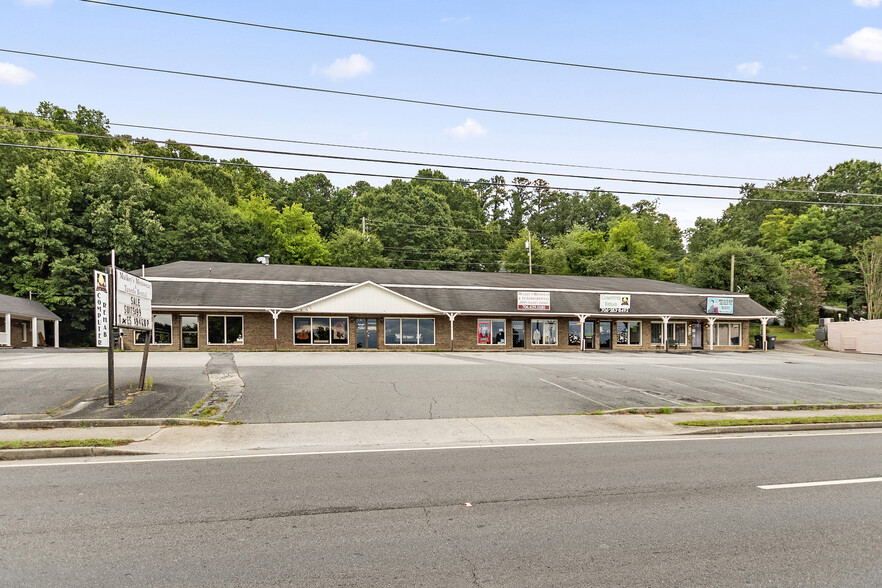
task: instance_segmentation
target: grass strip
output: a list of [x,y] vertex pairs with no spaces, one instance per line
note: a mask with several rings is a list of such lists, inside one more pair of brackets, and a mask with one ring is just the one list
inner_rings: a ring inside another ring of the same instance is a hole
[[115,447],[132,443],[133,439],[80,439],[78,440],[54,440],[32,441],[12,440],[14,441],[0,441],[0,450],[11,449],[61,448],[74,447]]
[[848,415],[800,417],[762,418],[703,420],[684,421],[676,423],[678,425],[687,426],[710,427],[740,426],[751,425],[776,425],[799,424],[867,422],[882,422],[882,413],[873,415]]

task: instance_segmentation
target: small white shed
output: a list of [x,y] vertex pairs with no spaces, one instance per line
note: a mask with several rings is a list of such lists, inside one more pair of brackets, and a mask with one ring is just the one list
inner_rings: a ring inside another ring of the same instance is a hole
[[59,325],[61,318],[37,301],[0,294],[0,345],[13,348],[46,346],[46,322],[50,321],[54,323],[52,342],[55,348],[59,347]]

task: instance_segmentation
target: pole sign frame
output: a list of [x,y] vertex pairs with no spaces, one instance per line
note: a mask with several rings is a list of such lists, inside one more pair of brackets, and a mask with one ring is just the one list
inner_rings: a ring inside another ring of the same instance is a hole
[[94,296],[96,340],[96,347],[105,348],[110,347],[110,313],[108,282],[108,274],[94,270]]
[[148,281],[116,268],[114,282],[116,315],[114,321],[114,326],[123,328],[127,328],[139,331],[152,331],[153,327],[152,310],[152,284]]

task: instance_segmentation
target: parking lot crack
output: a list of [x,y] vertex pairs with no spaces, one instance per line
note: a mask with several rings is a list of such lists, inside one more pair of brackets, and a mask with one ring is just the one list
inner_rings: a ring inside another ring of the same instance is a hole
[[482,435],[489,441],[492,443],[493,441],[484,431],[469,419],[466,419],[466,423],[467,422],[472,426]]

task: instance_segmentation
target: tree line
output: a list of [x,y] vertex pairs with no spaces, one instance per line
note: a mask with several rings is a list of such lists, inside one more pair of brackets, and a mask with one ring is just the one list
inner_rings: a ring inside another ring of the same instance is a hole
[[[806,310],[791,312],[792,321],[805,322],[820,302],[857,308],[871,299],[856,252],[872,237],[882,234],[882,213],[872,208],[837,208],[812,203],[832,200],[878,203],[882,185],[882,170],[877,162],[851,161],[837,165],[821,176],[782,180],[764,188],[744,185],[742,200],[728,208],[719,219],[699,218],[694,228],[682,232],[675,220],[658,210],[658,201],[643,200],[628,206],[608,191],[557,191],[541,179],[493,177],[476,181],[453,180],[436,170],[420,170],[410,181],[394,180],[380,187],[361,181],[339,188],[322,174],[307,174],[292,181],[274,177],[243,159],[215,160],[177,142],[160,143],[128,136],[111,137],[109,121],[101,111],[80,106],[71,111],[43,101],[32,113],[0,110],[0,143],[91,151],[87,154],[0,146],[0,292],[21,296],[30,293],[61,316],[63,340],[88,345],[92,336],[91,273],[109,264],[109,250],[115,249],[122,266],[133,269],[181,260],[249,262],[268,254],[272,263],[365,267],[524,272],[649,278],[724,289],[729,288],[729,258],[736,255],[736,287],[772,310],[799,299]],[[762,203],[782,197],[768,188],[787,188],[786,198],[798,204]],[[41,134],[24,128],[61,132]]]

